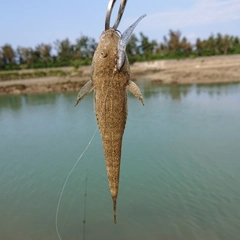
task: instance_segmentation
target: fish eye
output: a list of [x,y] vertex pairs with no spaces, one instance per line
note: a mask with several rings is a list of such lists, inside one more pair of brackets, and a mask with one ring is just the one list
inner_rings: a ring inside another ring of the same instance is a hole
[[106,58],[108,54],[107,50],[105,49],[104,48],[101,52],[101,56],[104,58]]

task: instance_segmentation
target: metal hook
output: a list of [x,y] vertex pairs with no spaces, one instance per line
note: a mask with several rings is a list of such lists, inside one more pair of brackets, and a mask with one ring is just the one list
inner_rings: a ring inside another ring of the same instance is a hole
[[127,0],[122,0],[120,5],[117,18],[113,26],[113,28],[116,30],[117,29],[120,22],[123,14],[124,12],[125,7],[127,3]]
[[[116,30],[117,30],[118,26],[120,22],[125,9],[126,3],[127,5],[127,0],[122,0],[118,11],[118,15],[116,20],[113,26],[113,29]],[[108,6],[107,12],[106,14],[105,27],[105,31],[109,29],[110,27],[110,20],[113,8],[116,1],[117,0],[110,0]]]
[[116,1],[117,0],[110,0],[108,6],[106,15],[105,26],[105,30],[108,30],[110,27],[110,19],[114,5]]

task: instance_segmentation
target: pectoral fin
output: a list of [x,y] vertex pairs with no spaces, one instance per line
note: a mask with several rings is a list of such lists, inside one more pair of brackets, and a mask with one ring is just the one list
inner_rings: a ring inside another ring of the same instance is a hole
[[77,98],[77,102],[76,102],[75,106],[89,93],[94,89],[94,87],[92,81],[93,80],[89,80],[81,89],[78,94]]
[[144,106],[143,98],[141,92],[139,88],[133,81],[129,80],[129,82],[127,86],[126,87],[129,91],[133,93],[133,95],[139,99],[142,103]]

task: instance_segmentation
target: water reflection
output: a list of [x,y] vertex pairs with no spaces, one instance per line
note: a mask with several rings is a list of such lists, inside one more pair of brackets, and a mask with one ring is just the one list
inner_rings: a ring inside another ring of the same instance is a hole
[[0,111],[4,109],[11,109],[15,111],[19,111],[24,104],[26,104],[29,106],[34,106],[44,104],[51,104],[51,105],[55,104],[57,99],[57,95],[55,94],[32,94],[28,95],[14,95],[4,96],[0,96]]
[[176,100],[178,101],[187,96],[192,87],[191,85],[164,85],[160,83],[152,83],[146,80],[142,80],[137,83],[140,87],[142,90],[143,95],[145,99],[148,99],[153,97],[157,97],[160,95],[166,97],[164,98],[169,98],[169,96],[172,100]]
[[210,97],[217,96],[215,95],[219,96],[223,94],[226,95],[231,94],[235,92],[238,92],[240,85],[239,83],[214,83],[212,84],[200,84],[196,85],[196,91],[197,95],[199,95],[203,93],[207,93]]
[[151,83],[147,81],[141,81],[141,82],[137,84],[140,85],[141,89],[142,89],[144,98],[148,99],[149,98],[163,96],[166,98],[170,98],[173,100],[179,101],[186,97],[191,93],[196,93],[197,95],[206,94],[211,97],[218,96],[222,94],[226,95],[239,92],[240,84],[240,83],[223,83],[207,84],[187,85],[189,84],[183,85],[164,85],[160,83]]
[[[187,85],[164,85],[160,83],[152,83],[146,80],[142,80],[137,83],[141,89],[144,99],[163,97],[166,99],[171,99],[175,101],[180,101],[185,98],[191,93],[198,95],[206,94],[211,97],[231,94],[239,92],[240,83],[218,84],[209,84]],[[43,105],[55,105],[59,97],[63,98],[65,101],[70,102],[74,105],[76,99],[77,93],[72,94],[74,93],[70,93],[54,94],[55,93],[41,94],[19,95],[0,96],[0,111],[4,109],[11,109],[15,111],[19,111],[24,103],[30,106]],[[129,94],[130,99],[135,97],[131,94]]]
[[49,105],[55,104],[57,99],[57,95],[53,93],[51,94],[37,94],[23,95],[23,101],[27,104],[31,106],[33,106],[41,104],[51,104]]
[[6,108],[7,109],[11,109],[16,111],[20,109],[22,105],[22,98],[19,96],[15,96],[12,95],[8,96],[0,96],[0,111]]

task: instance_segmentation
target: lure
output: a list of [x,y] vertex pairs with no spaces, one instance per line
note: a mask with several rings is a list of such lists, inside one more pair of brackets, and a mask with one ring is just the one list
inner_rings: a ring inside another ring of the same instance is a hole
[[117,29],[122,17],[127,1],[128,0],[122,0],[119,9],[117,18],[112,28],[110,28],[110,17],[116,0],[110,0],[108,6],[105,23],[105,29],[100,37],[98,45],[93,57],[91,69],[91,79],[83,86],[78,95],[76,105],[89,93],[94,89],[95,109],[95,113],[102,140],[109,186],[113,202],[114,221],[116,224],[116,211],[119,181],[122,141],[124,131],[127,118],[127,90],[133,93],[142,103],[144,106],[142,95],[140,90],[134,82],[130,80],[130,68],[126,52],[126,46],[131,36],[134,29],[137,25],[146,15],[143,15],[135,22],[121,35]]

